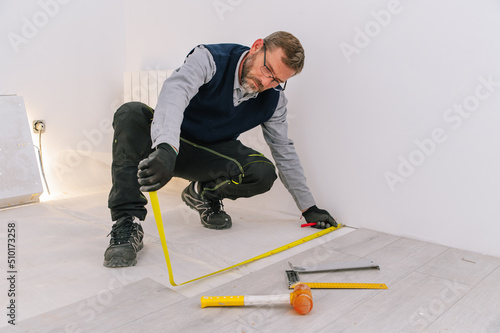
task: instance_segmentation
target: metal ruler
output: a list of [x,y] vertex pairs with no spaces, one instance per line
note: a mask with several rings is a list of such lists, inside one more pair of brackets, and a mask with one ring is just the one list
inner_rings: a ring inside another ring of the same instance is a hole
[[293,289],[297,283],[302,283],[308,285],[312,289],[388,289],[386,285],[381,283],[340,283],[310,282],[306,282],[300,281],[299,275],[297,271],[291,270],[285,270],[289,289]]
[[[311,282],[299,282],[308,285],[312,289],[389,289],[385,284],[375,283],[333,283]],[[292,290],[297,283],[296,283],[288,287]]]

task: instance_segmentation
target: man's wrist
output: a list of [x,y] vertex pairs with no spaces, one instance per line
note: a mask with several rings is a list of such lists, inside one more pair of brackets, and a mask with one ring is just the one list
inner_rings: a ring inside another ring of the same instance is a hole
[[157,149],[162,149],[168,152],[172,150],[174,151],[176,155],[178,155],[178,151],[173,145],[166,143],[161,143],[157,145]]
[[302,214],[303,214],[307,212],[308,211],[312,210],[317,209],[316,205],[314,205],[310,207],[302,211],[301,210]]

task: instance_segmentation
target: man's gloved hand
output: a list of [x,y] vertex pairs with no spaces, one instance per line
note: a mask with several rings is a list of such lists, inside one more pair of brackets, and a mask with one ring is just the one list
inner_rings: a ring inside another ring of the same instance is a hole
[[315,205],[314,205],[302,213],[303,217],[305,218],[308,223],[316,223],[316,225],[311,227],[322,229],[328,228],[332,226],[337,227],[338,225],[334,218],[329,214],[326,210],[320,209]]
[[140,162],[138,166],[139,171],[137,175],[139,184],[141,185],[140,190],[145,192],[156,191],[163,187],[173,176],[176,157],[177,155],[174,149],[167,143],[161,143],[156,148],[148,157]]

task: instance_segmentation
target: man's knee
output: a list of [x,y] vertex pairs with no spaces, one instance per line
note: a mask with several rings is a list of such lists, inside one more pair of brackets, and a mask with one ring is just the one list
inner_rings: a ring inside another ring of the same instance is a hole
[[121,106],[115,113],[113,123],[114,132],[113,141],[113,161],[118,162],[137,162],[148,156],[151,152],[150,119],[154,111],[145,104],[137,102],[129,102]]
[[250,168],[252,174],[251,178],[255,180],[255,184],[261,194],[268,191],[273,187],[274,182],[277,178],[274,165],[270,162],[253,162]]
[[145,125],[149,125],[151,123],[153,116],[153,109],[143,103],[139,102],[127,102],[118,108],[114,115],[113,126],[116,130],[117,127],[123,127],[136,126],[141,124]]

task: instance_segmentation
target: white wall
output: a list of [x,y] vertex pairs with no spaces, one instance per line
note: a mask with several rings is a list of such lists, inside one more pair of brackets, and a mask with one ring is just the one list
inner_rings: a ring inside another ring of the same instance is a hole
[[[275,30],[288,30],[300,38],[306,50],[307,61],[304,72],[289,82],[287,95],[290,101],[290,133],[303,160],[310,186],[320,206],[328,209],[343,223],[436,242],[456,247],[499,256],[500,248],[496,235],[500,234],[499,191],[499,132],[494,130],[499,119],[500,86],[481,87],[481,80],[500,82],[500,44],[496,42],[499,25],[500,4],[496,1],[376,1],[364,2],[342,1],[219,1],[164,1],[128,2],[127,13],[128,31],[127,70],[177,67],[190,49],[198,43],[235,42],[249,44]],[[472,112],[455,113],[453,105],[467,103]],[[294,208],[289,198],[281,196],[281,207]],[[409,159],[418,166],[402,165]],[[369,36],[361,36],[367,28]]]
[[[390,1],[287,1],[283,0],[129,1],[124,2],[69,2],[31,42],[15,55],[3,38],[0,47],[9,51],[7,61],[0,64],[2,74],[0,93],[9,90],[25,96],[28,108],[32,106],[31,117],[39,116],[48,120],[47,149],[53,156],[66,147],[73,150],[86,136],[69,126],[78,119],[88,131],[97,128],[102,116],[111,116],[113,102],[121,92],[121,72],[179,67],[189,49],[200,43],[235,42],[249,45],[256,39],[276,30],[286,30],[295,34],[304,44],[307,59],[304,72],[289,82],[288,89],[290,120],[290,133],[302,158],[308,179],[319,206],[328,209],[343,223],[436,242],[464,249],[500,256],[500,246],[496,237],[500,233],[499,190],[499,131],[495,130],[499,119],[500,86],[495,83],[485,88],[483,81],[500,82],[500,47],[498,42],[500,3],[494,0]],[[15,1],[0,2],[1,19],[8,21],[8,30],[20,30],[20,17],[32,15],[37,7],[35,0],[19,6]],[[295,209],[290,198],[278,187],[274,193],[279,209]],[[463,111],[464,116],[455,113],[453,107],[465,103],[471,111]],[[109,145],[102,143],[93,149],[109,153]],[[388,172],[394,179],[393,187],[386,179]],[[366,29],[371,36],[364,37],[358,32]],[[402,165],[410,159],[418,166]],[[429,144],[433,134],[438,143]],[[89,21],[96,14],[100,20]]]
[[[43,154],[49,186],[53,193],[75,193],[109,186],[109,154],[111,147],[111,121],[113,112],[122,100],[122,78],[125,60],[125,23],[124,4],[117,0],[103,2],[91,1],[43,0],[11,1],[0,1],[0,52],[2,56],[0,64],[0,94],[16,94],[24,97],[29,120],[42,119],[46,121],[46,132],[42,137]],[[38,145],[38,138],[34,136],[35,144]]]

